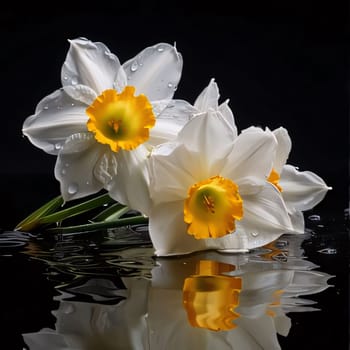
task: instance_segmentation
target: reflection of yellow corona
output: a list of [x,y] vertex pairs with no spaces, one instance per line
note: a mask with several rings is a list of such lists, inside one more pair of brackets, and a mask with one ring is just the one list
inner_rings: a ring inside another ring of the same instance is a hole
[[288,251],[286,250],[281,250],[276,247],[276,241],[273,241],[263,247],[270,250],[269,252],[260,255],[261,257],[267,260],[286,261],[288,260]]
[[198,274],[185,279],[183,289],[183,304],[186,309],[189,323],[194,327],[204,328],[217,331],[224,330],[230,330],[237,326],[232,322],[241,316],[233,310],[239,305],[239,296],[242,286],[242,281],[240,277],[236,277],[220,275],[222,273],[231,271],[236,268],[232,265],[211,261],[200,261],[198,267]]
[[266,313],[268,315],[275,318],[276,314],[274,310],[272,310],[272,308],[281,306],[281,296],[284,292],[284,290],[277,290],[272,293],[273,301],[269,304],[269,308],[267,308]]

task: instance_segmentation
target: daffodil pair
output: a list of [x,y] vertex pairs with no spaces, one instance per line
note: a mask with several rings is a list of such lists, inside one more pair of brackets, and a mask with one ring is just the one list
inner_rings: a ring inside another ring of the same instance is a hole
[[194,251],[212,249],[230,251],[245,251],[267,244],[287,232],[304,233],[303,211],[309,209],[321,201],[329,188],[321,178],[310,172],[299,172],[295,167],[286,164],[291,148],[291,141],[287,131],[282,127],[273,131],[252,126],[238,133],[228,100],[220,105],[218,86],[213,79],[192,105],[186,101],[172,99],[182,73],[182,57],[175,47],[162,43],[147,48],[134,58],[121,65],[117,57],[103,44],[81,38],[70,41],[70,47],[62,69],[62,88],[43,99],[38,105],[35,114],[24,121],[23,132],[33,144],[52,154],[57,155],[55,174],[61,185],[61,194],[66,201],[87,196],[105,189],[113,199],[149,217],[149,232],[157,255],[187,254]]

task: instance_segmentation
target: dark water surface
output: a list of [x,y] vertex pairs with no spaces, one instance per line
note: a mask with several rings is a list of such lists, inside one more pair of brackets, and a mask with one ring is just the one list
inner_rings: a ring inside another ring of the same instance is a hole
[[214,252],[203,252],[187,256],[167,258],[155,258],[146,226],[140,226],[90,233],[49,237],[5,230],[0,235],[0,276],[1,280],[0,349],[54,350],[59,349],[149,349],[153,350],[174,349],[305,349],[347,349],[349,332],[348,279],[349,275],[348,212],[339,215],[310,212],[305,215],[307,228],[304,235],[285,235],[272,244],[245,254],[221,254]]

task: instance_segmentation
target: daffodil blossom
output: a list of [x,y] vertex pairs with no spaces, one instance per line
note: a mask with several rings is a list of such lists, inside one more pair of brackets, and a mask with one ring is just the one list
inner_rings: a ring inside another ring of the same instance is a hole
[[186,110],[192,110],[192,106],[181,100],[172,100],[173,96],[182,73],[182,57],[175,47],[166,43],[162,43],[146,48],[135,57],[122,64],[119,60],[103,43],[90,41],[84,38],[69,40],[70,46],[61,71],[62,87],[41,100],[37,106],[34,114],[26,119],[23,125],[23,133],[33,144],[46,152],[57,156],[55,175],[60,183],[62,195],[65,201],[83,197],[107,189],[112,198],[144,213],[148,207],[148,176],[145,164],[151,145],[174,138],[186,121]]
[[332,188],[327,186],[323,179],[311,171],[300,171],[294,166],[287,164],[288,157],[291,151],[292,145],[291,139],[286,129],[282,127],[272,130],[277,140],[277,150],[273,165],[273,169],[269,177],[269,181],[275,185],[280,190],[287,207],[293,226],[293,233],[304,233],[304,220],[303,211],[311,209],[324,199],[326,192]]
[[207,113],[196,116],[185,125],[178,135],[176,141],[160,145],[153,150],[150,159],[150,193],[152,200],[152,206],[149,217],[149,229],[156,255],[164,255],[183,254],[206,249],[223,249],[227,251],[246,251],[273,241],[285,232],[293,228],[280,192],[276,187],[266,180],[272,169],[276,146],[276,139],[271,131],[253,127],[248,128],[236,137],[233,129],[227,126],[227,121],[219,111],[210,109]]

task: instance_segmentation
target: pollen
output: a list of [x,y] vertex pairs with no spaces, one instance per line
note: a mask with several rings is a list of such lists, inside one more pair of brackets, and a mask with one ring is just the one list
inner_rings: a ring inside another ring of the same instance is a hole
[[238,186],[232,180],[224,178],[220,176],[214,176],[210,178],[199,182],[189,188],[187,197],[184,204],[184,221],[188,224],[187,233],[192,235],[197,239],[218,238],[235,231],[235,220],[240,220],[243,216],[243,201],[238,191]]
[[153,112],[151,104],[145,95],[141,94],[137,96],[134,95],[136,89],[132,86],[126,86],[124,90],[120,93],[112,89],[104,90],[93,102],[86,110],[88,117],[87,126],[88,130],[94,134],[95,138],[99,143],[109,145],[112,151],[117,152],[121,149],[126,150],[130,150],[134,149],[149,139],[149,131],[155,124],[155,116]]

